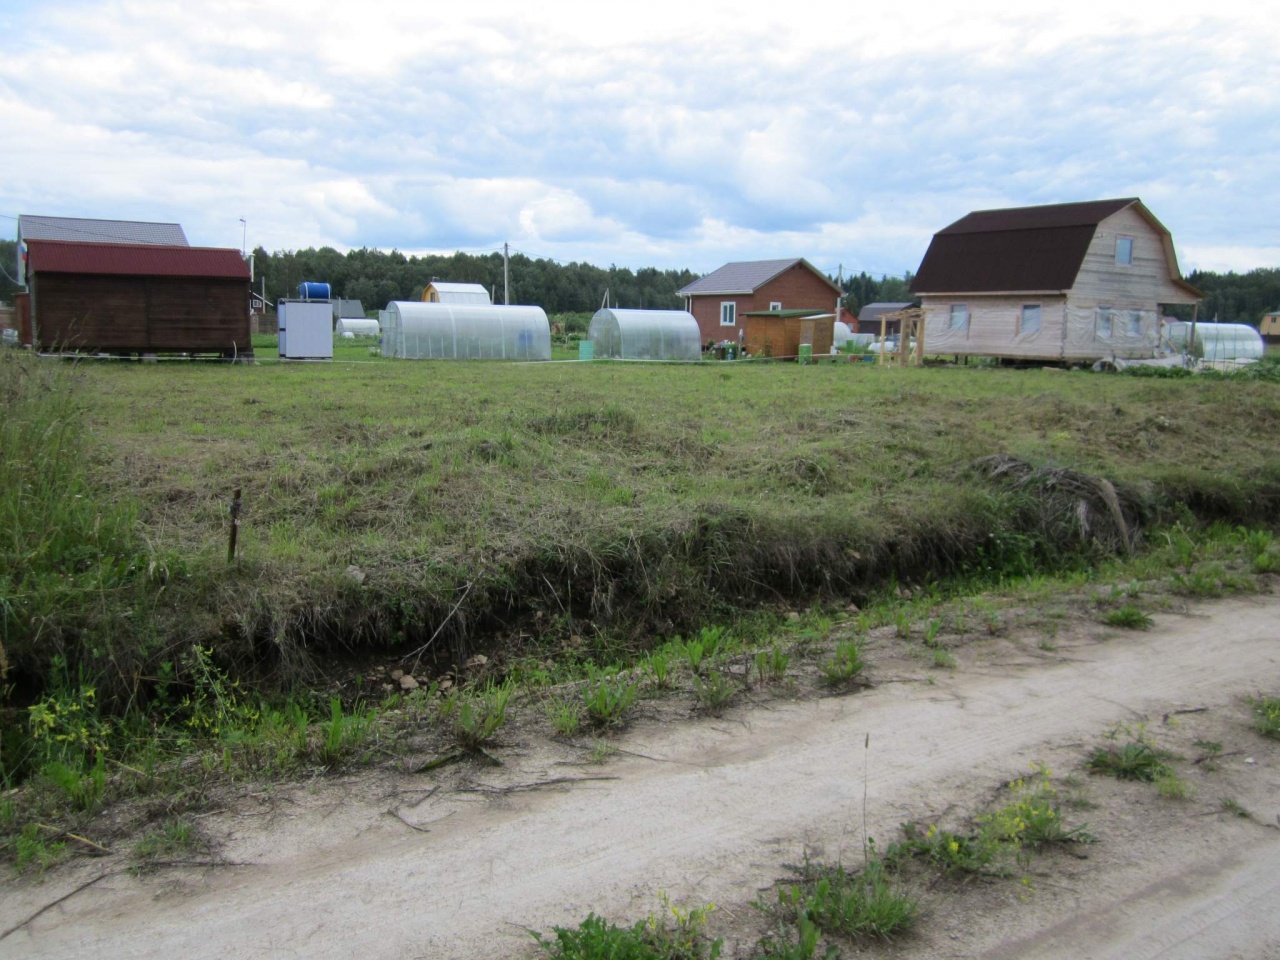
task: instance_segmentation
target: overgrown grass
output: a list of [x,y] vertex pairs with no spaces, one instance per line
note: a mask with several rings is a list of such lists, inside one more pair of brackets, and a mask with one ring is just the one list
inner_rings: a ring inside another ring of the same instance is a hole
[[724,941],[705,935],[706,920],[714,905],[684,910],[674,905],[663,895],[664,912],[649,917],[630,926],[620,926],[592,913],[576,927],[554,927],[551,936],[529,931],[541,953],[557,960],[716,960],[721,954]]
[[1154,620],[1140,608],[1131,604],[1127,604],[1121,607],[1107,612],[1102,619],[1105,624],[1126,629],[1143,630],[1150,629],[1154,624]]
[[1262,735],[1274,739],[1280,739],[1280,697],[1272,696],[1260,696],[1251,702],[1251,708],[1255,730]]
[[1152,783],[1174,776],[1174,772],[1168,764],[1169,754],[1157,748],[1147,735],[1144,728],[1121,725],[1109,731],[1106,736],[1108,743],[1097,747],[1090,753],[1086,765],[1091,772],[1109,775],[1117,778]]

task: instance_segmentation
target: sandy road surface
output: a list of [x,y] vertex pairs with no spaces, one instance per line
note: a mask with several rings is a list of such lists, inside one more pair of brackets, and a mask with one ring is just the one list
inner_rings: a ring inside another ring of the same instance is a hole
[[[109,876],[0,942],[0,957],[493,957],[526,955],[529,941],[523,929],[578,922],[590,909],[619,919],[645,915],[662,889],[678,899],[718,902],[732,912],[777,875],[801,844],[821,844],[830,856],[859,849],[865,738],[871,736],[866,806],[871,835],[888,838],[903,818],[967,795],[1063,745],[1091,741],[1111,723],[1188,704],[1219,706],[1261,689],[1280,689],[1280,599],[1223,602],[1190,617],[1160,617],[1156,630],[1073,647],[1059,662],[977,667],[942,676],[937,683],[886,683],[853,696],[741,709],[721,720],[649,727],[622,739],[627,754],[599,769],[556,766],[532,753],[477,778],[493,785],[569,776],[602,777],[565,788],[489,796],[442,791],[399,813],[430,832],[413,832],[365,798],[304,808],[291,820],[266,827],[240,821],[221,850],[228,859],[252,864],[175,878]],[[1118,865],[1110,884],[1092,883],[1032,914],[989,929],[971,926],[952,935],[953,951],[921,945],[924,956],[1155,958],[1280,956],[1280,832],[1253,824],[1223,827],[1211,845],[1187,842],[1146,861]],[[51,901],[91,873],[0,887],[0,930]],[[1271,823],[1280,809],[1280,763],[1257,763],[1247,771],[1274,809],[1256,811]]]

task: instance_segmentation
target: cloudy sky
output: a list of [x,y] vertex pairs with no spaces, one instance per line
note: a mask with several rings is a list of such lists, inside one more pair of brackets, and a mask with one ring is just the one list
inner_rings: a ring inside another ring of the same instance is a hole
[[275,250],[313,246],[398,248],[406,252],[512,249],[565,260],[710,270],[729,260],[804,255],[823,269],[897,274],[916,268],[932,233],[972,209],[1136,195],[1173,231],[1184,271],[1280,266],[1280,11],[1278,3],[1021,3],[952,5],[807,3],[508,3],[362,2],[0,0],[0,216],[26,213],[182,222],[194,244],[240,247],[245,217],[248,245]]

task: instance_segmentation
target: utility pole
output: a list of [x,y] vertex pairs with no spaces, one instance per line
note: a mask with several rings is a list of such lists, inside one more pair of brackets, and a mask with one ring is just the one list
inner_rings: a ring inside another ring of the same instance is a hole
[[504,241],[504,248],[503,252],[504,262],[504,304],[510,305],[509,290],[509,244]]
[[242,257],[247,256],[247,220],[243,216],[240,220],[242,227]]

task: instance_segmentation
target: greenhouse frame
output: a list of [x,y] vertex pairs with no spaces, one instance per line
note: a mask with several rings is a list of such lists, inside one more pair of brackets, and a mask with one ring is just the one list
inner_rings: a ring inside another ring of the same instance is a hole
[[409,359],[474,359],[549,360],[551,356],[550,327],[546,314],[540,307],[397,301],[393,301],[387,307],[384,328],[384,355]]
[[1182,354],[1188,352],[1188,343],[1194,326],[1194,346],[1190,352],[1194,357],[1210,363],[1217,362],[1261,359],[1265,353],[1265,346],[1261,336],[1255,328],[1247,324],[1175,321],[1166,323],[1164,333],[1171,347]]
[[696,361],[701,359],[700,333],[696,319],[687,311],[604,308],[595,313],[589,325],[588,336],[594,346],[594,354],[597,359],[646,360],[657,361]]

